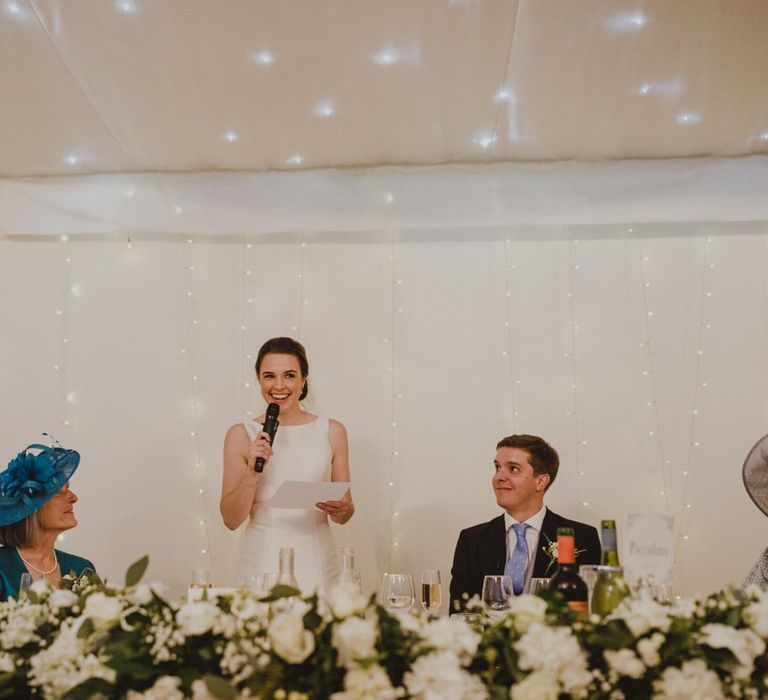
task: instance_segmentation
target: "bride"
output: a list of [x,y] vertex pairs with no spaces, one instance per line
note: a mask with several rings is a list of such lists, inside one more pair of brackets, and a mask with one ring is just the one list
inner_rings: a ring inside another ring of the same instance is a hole
[[[284,480],[318,481],[350,481],[347,432],[340,422],[312,414],[302,408],[301,402],[308,394],[308,363],[305,349],[298,341],[284,337],[269,339],[259,350],[255,366],[261,393],[265,401],[279,405],[279,427],[272,446],[268,434],[262,431],[264,416],[230,426],[224,441],[224,464],[220,509],[225,525],[232,531],[248,520],[240,541],[237,572],[240,582],[246,575],[276,572],[280,547],[293,547],[295,555],[295,576],[303,592],[308,593],[317,590],[326,595],[338,576],[338,560],[328,518],[339,524],[347,523],[354,513],[354,507],[349,490],[341,500],[320,502],[310,510],[271,508],[268,502]],[[265,464],[263,472],[257,473],[254,468],[257,458],[262,458]]]

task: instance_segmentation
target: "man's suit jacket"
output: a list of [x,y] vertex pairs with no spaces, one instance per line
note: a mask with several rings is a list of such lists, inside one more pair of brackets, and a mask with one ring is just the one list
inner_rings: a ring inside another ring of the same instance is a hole
[[[463,594],[481,595],[484,575],[503,575],[506,562],[506,533],[504,519],[502,514],[488,522],[462,530],[455,549],[450,588],[450,612],[456,610],[456,604],[463,608]],[[576,521],[569,520],[547,509],[545,514],[535,557],[532,577],[552,576],[556,567],[556,563],[546,572],[550,560],[544,549],[549,541],[556,542],[558,528],[569,527],[574,529],[576,550],[584,550],[577,558],[577,565],[600,563],[601,550],[599,538],[596,528]]]

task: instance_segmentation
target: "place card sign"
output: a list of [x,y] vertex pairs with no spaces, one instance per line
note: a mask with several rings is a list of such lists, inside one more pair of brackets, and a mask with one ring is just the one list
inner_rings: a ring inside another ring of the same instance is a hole
[[622,560],[624,567],[626,580],[632,584],[642,579],[659,584],[674,584],[674,537],[672,517],[650,513],[627,514],[626,528],[623,538],[624,542]]

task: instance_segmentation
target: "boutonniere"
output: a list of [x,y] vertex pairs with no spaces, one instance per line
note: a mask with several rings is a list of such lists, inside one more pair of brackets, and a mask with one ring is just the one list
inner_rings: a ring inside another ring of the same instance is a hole
[[[542,532],[543,537],[546,539],[547,543],[541,547],[548,558],[547,566],[543,575],[548,576],[549,572],[553,565],[557,563],[558,557],[558,545],[557,540],[551,541],[546,534]],[[575,556],[577,559],[579,555],[587,550],[582,549],[575,549]]]

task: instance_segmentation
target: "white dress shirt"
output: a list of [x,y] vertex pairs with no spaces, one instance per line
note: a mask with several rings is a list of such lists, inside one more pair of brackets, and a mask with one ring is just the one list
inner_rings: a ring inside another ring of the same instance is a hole
[[[528,548],[528,558],[526,566],[523,594],[529,592],[534,563],[544,518],[546,513],[546,508],[544,505],[539,511],[523,522],[529,525],[525,533],[526,541]],[[506,561],[508,562],[510,557],[516,546],[517,538],[512,525],[520,522],[504,511],[504,519],[507,536],[506,541]]]

